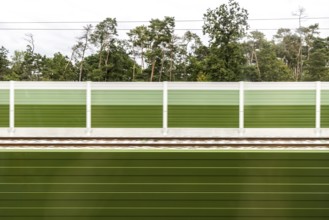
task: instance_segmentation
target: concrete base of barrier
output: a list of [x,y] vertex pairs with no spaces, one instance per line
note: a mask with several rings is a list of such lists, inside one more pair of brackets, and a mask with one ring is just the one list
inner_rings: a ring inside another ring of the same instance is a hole
[[161,128],[149,129],[131,128],[127,129],[109,128],[96,128],[89,130],[82,128],[16,128],[14,131],[7,128],[0,128],[0,137],[329,137],[329,128],[323,129],[286,128],[282,129],[266,128],[259,129],[247,128],[242,130],[238,129],[229,129],[207,128],[170,128],[165,131]]

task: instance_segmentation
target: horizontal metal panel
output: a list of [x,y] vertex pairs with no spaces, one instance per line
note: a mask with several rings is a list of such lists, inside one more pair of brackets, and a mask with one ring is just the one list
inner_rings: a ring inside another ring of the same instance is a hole
[[29,90],[25,89],[26,90],[16,90],[15,93],[15,104],[18,105],[86,105],[86,91],[84,90],[32,90],[34,89]]
[[196,128],[238,128],[239,120],[238,114],[239,114],[239,106],[226,106],[192,105],[168,105],[168,126],[175,128],[183,127]]
[[0,105],[8,105],[9,103],[9,90],[0,90]]
[[271,91],[260,90],[258,91],[245,91],[245,105],[254,105],[258,106],[262,105],[266,106],[287,105],[291,106],[292,105],[300,106],[303,105],[310,105],[315,106],[316,98],[316,92],[314,91],[303,91],[305,90],[291,91],[287,90],[281,91],[275,91],[271,90]]
[[238,82],[168,82],[168,89],[171,90],[192,90],[190,89],[197,90],[239,90],[240,86]]
[[159,82],[92,82],[91,85],[91,89],[94,90],[162,90],[163,88],[163,83]]
[[85,127],[86,123],[86,106],[82,105],[22,105],[15,105],[15,126],[18,127],[63,127],[67,128],[74,127]]
[[247,90],[316,90],[316,88],[317,82],[244,82],[244,89]]
[[267,106],[261,105],[260,106],[254,105],[248,105],[244,107],[245,109],[245,127],[248,128],[315,128],[315,106],[305,106],[291,105],[277,106],[271,105]]
[[329,90],[324,90],[322,91],[321,92],[321,105],[329,105]]
[[145,106],[138,105],[134,106],[130,106],[126,105],[122,106],[116,105],[109,106],[93,105],[91,110],[92,114],[92,127],[95,128],[162,128],[162,106],[149,105]]
[[230,106],[235,105],[239,105],[239,91],[228,90],[216,91],[203,91],[187,90],[181,91],[183,90],[172,90],[168,91],[168,104],[171,105],[208,105],[206,106],[213,105],[211,106],[220,105],[226,105]]
[[36,152],[2,152],[0,158],[0,177],[1,181],[0,194],[0,217],[16,219],[42,219],[46,218],[57,219],[128,219],[170,220],[238,219],[245,220],[260,219],[265,220],[276,219],[325,219],[329,217],[328,204],[329,197],[328,184],[329,152],[312,151],[311,153],[291,151],[281,152],[269,151],[265,152],[213,151],[172,151],[163,152],[150,151],[100,152],[81,152],[77,151],[63,152],[40,151]]
[[320,82],[320,86],[322,90],[329,90],[329,82]]
[[47,81],[15,81],[14,84],[14,88],[18,90],[28,90],[26,89],[33,90],[46,90],[50,89],[67,90],[85,90],[87,87],[87,82],[75,82]]
[[116,90],[110,91],[101,90],[91,91],[91,101],[92,105],[117,105],[121,106],[126,105],[132,106],[131,105],[141,106],[154,105],[162,105],[162,95],[163,97],[162,91],[150,90],[139,90],[131,91],[133,90],[121,91]]
[[9,90],[10,86],[10,81],[0,81],[0,92],[1,94],[1,90]]

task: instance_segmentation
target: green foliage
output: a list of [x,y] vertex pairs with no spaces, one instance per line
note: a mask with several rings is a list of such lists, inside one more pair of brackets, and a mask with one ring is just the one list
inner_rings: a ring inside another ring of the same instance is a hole
[[96,46],[100,47],[100,49],[101,53],[104,48],[105,47],[110,44],[111,40],[113,40],[114,36],[117,36],[117,32],[116,28],[117,26],[117,22],[115,18],[106,18],[106,19],[98,24],[95,29],[91,36],[91,42],[95,44]]
[[204,14],[204,23],[203,30],[204,34],[208,34],[210,39],[210,52],[205,61],[205,65],[210,68],[209,73],[212,81],[236,81],[241,79],[242,67],[246,62],[241,45],[237,42],[244,36],[248,26],[247,22],[248,16],[248,11],[240,7],[238,3],[233,0],[229,0],[228,5],[224,4],[214,10],[208,10],[206,14]]
[[305,63],[305,71],[304,80],[321,81],[328,81],[329,79],[329,66],[328,68],[329,60],[329,38],[326,39],[316,38],[313,44],[313,48],[310,51],[309,58]]
[[77,80],[78,77],[77,73],[77,69],[70,61],[67,57],[58,52],[59,53],[54,54],[52,58],[46,58],[44,61],[44,67],[42,73],[43,80],[58,81],[72,81]]
[[[94,54],[86,57],[85,62],[85,69],[87,77],[87,80],[96,81],[132,81],[132,74],[134,62],[129,56],[126,52],[122,45],[118,44],[112,44],[110,48],[111,52],[111,56],[109,58],[108,65],[101,66],[101,69],[98,68],[99,60],[100,56],[98,54]],[[107,52],[103,51],[103,56],[105,56]]]
[[246,31],[248,27],[247,18],[248,20],[248,12],[243,8],[241,8],[237,2],[233,0],[229,0],[229,4],[223,4],[217,8],[213,10],[209,9],[205,15],[204,13],[204,23],[203,30],[204,34],[208,34],[210,38],[211,43],[216,46],[224,46],[230,43],[235,42],[245,36]]
[[263,45],[262,49],[258,52],[258,58],[260,74],[260,80],[263,81],[290,81],[294,80],[292,72],[281,60],[277,58],[275,53],[275,49],[273,45],[269,43]]
[[8,50],[6,49],[2,46],[0,49],[0,80],[3,80],[7,78],[9,73],[10,73],[10,69],[9,67],[10,63],[7,56],[8,54]]

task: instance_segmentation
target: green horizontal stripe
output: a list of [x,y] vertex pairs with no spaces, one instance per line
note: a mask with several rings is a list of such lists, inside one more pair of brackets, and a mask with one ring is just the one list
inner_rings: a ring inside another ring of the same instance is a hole
[[279,106],[258,106],[248,105],[244,107],[245,115],[245,127],[248,128],[315,128],[315,106],[299,106],[295,105]]
[[86,103],[86,91],[84,90],[15,90],[15,104],[18,105],[85,105]]
[[85,182],[94,183],[159,183],[168,183],[172,182],[179,183],[220,183],[241,182],[245,182],[250,183],[266,181],[274,183],[326,183],[329,181],[329,177],[304,177],[306,176],[298,177],[292,177],[278,176],[274,177],[250,176],[203,176],[201,177],[196,175],[186,176],[174,176],[170,175],[164,176],[151,176],[147,175],[139,176],[124,176],[126,175],[118,176],[86,176],[82,175],[78,176],[58,175],[54,176],[1,176],[1,183],[17,183],[21,182],[30,183],[49,182],[58,183],[81,183]]
[[106,207],[58,207],[46,208],[42,207],[36,208],[29,208],[25,207],[19,208],[12,207],[14,208],[1,208],[0,216],[50,216],[68,216],[66,217],[75,216],[104,217],[116,217],[120,216],[127,217],[144,217],[146,216],[153,217],[224,217],[228,216],[243,217],[302,217],[306,216],[311,217],[329,217],[329,208],[238,208],[205,208],[187,207],[183,208],[177,207],[173,207],[153,208],[149,207],[145,208],[123,207],[112,208]]
[[136,199],[131,198],[127,200],[105,199],[100,195],[93,200],[87,200],[71,198],[64,199],[60,196],[57,195],[53,197],[45,197],[39,200],[33,199],[26,199],[23,195],[21,199],[13,200],[0,200],[0,207],[10,207],[14,208],[25,207],[45,207],[45,203],[51,201],[51,206],[68,207],[96,207],[109,207],[113,208],[118,207],[154,208],[159,207],[177,207],[175,208],[184,207],[206,208],[210,207],[231,208],[237,207],[252,208],[256,207],[261,208],[269,208],[273,207],[280,208],[286,208],[288,203],[290,208],[327,208],[327,204],[322,201],[296,201],[292,202],[283,200],[275,201],[251,201],[249,200],[245,201],[245,199],[250,199],[250,195],[244,196],[242,194],[240,200],[234,201],[228,200],[224,201],[219,198],[216,200],[201,200],[199,197],[195,200],[184,199],[186,200],[166,199],[161,200],[155,199],[146,200],[142,198]]
[[239,106],[213,106],[181,105],[168,105],[168,127],[178,128],[180,127],[184,128],[188,127],[197,128],[237,128],[239,125],[239,116],[238,118],[239,112]]
[[329,169],[277,169],[273,168],[263,169],[252,168],[248,169],[242,169],[238,167],[234,168],[212,168],[210,169],[205,167],[199,168],[194,167],[188,168],[177,168],[179,167],[171,168],[125,168],[123,167],[119,168],[111,167],[109,168],[45,168],[41,169],[33,168],[14,168],[8,169],[4,168],[0,168],[0,176],[23,176],[21,175],[31,176],[35,175],[42,176],[42,175],[47,176],[56,173],[65,173],[65,175],[77,176],[81,175],[96,176],[119,176],[123,175],[128,176],[139,176],[147,175],[166,176],[170,175],[175,176],[190,176],[194,175],[205,176],[259,176],[259,175],[272,177],[279,176],[313,177],[324,177],[329,176]]
[[0,105],[0,127],[9,127],[9,105]]
[[211,105],[215,106],[218,105],[223,106],[221,105],[227,106],[225,105],[231,106],[238,105],[239,103],[239,91],[221,90],[214,91],[200,90],[169,90],[168,93],[168,104],[171,105],[185,105],[189,106],[194,105],[204,105],[208,106]]
[[162,128],[162,106],[98,106],[92,105],[92,127],[97,128]]
[[[17,199],[22,198],[24,192],[29,192],[31,198],[35,196],[48,196],[49,193],[57,194],[61,192],[71,198],[75,196],[84,196],[85,199],[93,199],[93,193],[113,192],[114,193],[125,193],[127,197],[131,193],[141,192],[144,197],[149,191],[153,196],[155,192],[170,193],[178,192],[182,194],[175,194],[175,198],[180,198],[179,196],[190,199],[192,195],[195,197],[201,195],[204,191],[209,193],[204,195],[209,199],[218,199],[215,194],[217,192],[223,192],[221,195],[221,199],[226,200],[237,200],[241,197],[239,193],[224,193],[227,192],[236,192],[253,194],[252,200],[279,200],[284,198],[288,198],[291,200],[328,200],[328,194],[324,194],[323,192],[329,192],[329,185],[323,184],[284,184],[262,183],[246,183],[243,182],[239,183],[212,184],[206,183],[203,184],[199,183],[185,183],[181,184],[177,183],[158,184],[152,183],[147,183],[143,184],[139,183],[129,183],[125,184],[121,183],[93,183],[61,183],[57,184],[53,183],[40,183],[34,184],[20,183],[16,184],[12,183],[0,183],[0,188],[1,198],[8,198]],[[104,194],[103,197],[107,196],[113,198],[114,194]],[[269,198],[268,196],[268,192],[273,192]],[[70,195],[71,192],[77,192],[73,195]],[[198,192],[199,195],[193,194],[193,192]],[[83,194],[83,192],[91,192],[88,194]],[[45,191],[44,195],[38,195]],[[308,192],[307,196],[304,192]],[[190,192],[192,194],[185,194]]]
[[122,90],[115,91],[117,90],[95,90],[90,94],[92,94],[91,101],[92,101],[92,105],[97,106],[111,105],[126,106],[124,105],[133,106],[131,105],[140,106],[149,106],[149,105],[153,106],[162,105],[163,100],[162,96],[162,91],[158,90],[135,90],[137,91],[130,90],[126,91]]
[[275,106],[280,105],[286,105],[291,106],[298,105],[296,106],[307,105],[315,105],[316,101],[316,93],[314,89],[314,91],[292,90],[282,90],[278,91],[272,90],[273,91],[265,90],[258,90],[254,91],[245,91],[245,105],[257,105],[255,106],[266,105],[264,106],[273,105]]
[[228,160],[224,161],[208,160],[160,160],[112,160],[107,161],[97,159],[93,160],[88,160],[88,163],[83,160],[48,160],[30,160],[8,161],[2,161],[7,166],[15,166],[23,164],[27,166],[65,166],[69,165],[80,166],[84,166],[87,164],[91,166],[97,167],[110,166],[124,166],[129,164],[131,166],[141,166],[174,167],[178,166],[193,167],[198,166],[202,167],[215,166],[259,166],[260,162],[264,167],[271,167],[274,165],[281,167],[291,166],[298,167],[303,167],[307,166],[310,167],[327,166],[329,161],[321,160],[305,160],[303,165],[300,161],[288,160],[280,160],[280,164],[276,161],[264,159],[265,160],[253,160],[243,161]]
[[321,108],[321,127],[324,128],[329,128],[329,105],[322,105]]
[[18,127],[64,127],[68,128],[73,127],[80,127],[82,128],[86,126],[86,106],[72,105],[15,105],[15,126]]

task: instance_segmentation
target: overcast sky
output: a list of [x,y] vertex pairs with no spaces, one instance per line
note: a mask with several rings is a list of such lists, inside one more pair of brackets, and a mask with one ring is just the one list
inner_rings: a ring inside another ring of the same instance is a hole
[[[91,21],[101,21],[108,17],[117,18],[118,21],[148,21],[152,18],[162,18],[165,16],[173,16],[177,20],[202,20],[204,14],[208,8],[214,9],[220,5],[229,1],[225,0],[119,0],[28,0],[1,0],[0,27],[0,45],[10,50],[11,54],[14,50],[24,50],[27,43],[24,39],[27,33],[33,34],[35,41],[36,51],[42,54],[51,55],[59,51],[67,55],[70,54],[70,49],[75,42],[81,31],[25,30],[1,30],[1,28],[20,28],[27,29],[32,28],[37,29],[50,28],[82,28],[85,24],[24,24],[2,23],[5,22],[23,22],[70,21],[74,22]],[[305,8],[307,17],[311,18],[318,17],[329,17],[328,9],[329,4],[329,0],[238,0],[241,6],[248,10],[250,19],[261,18],[293,18],[292,13],[300,7]],[[283,27],[294,29],[298,26],[298,20],[268,21],[261,21],[249,20],[250,29],[275,29]],[[305,19],[302,24],[305,26],[316,23],[320,23],[320,28],[329,28],[329,19]],[[192,23],[176,23],[176,29],[183,28],[202,29],[202,22],[194,22]],[[143,23],[118,23],[118,29],[126,29],[132,28]],[[321,30],[321,36],[329,36],[329,29],[327,30]],[[270,38],[275,31],[263,31]],[[119,31],[121,38],[125,37],[125,31]],[[200,35],[202,35],[202,31],[194,31]],[[176,34],[183,34],[183,31],[177,31]]]

